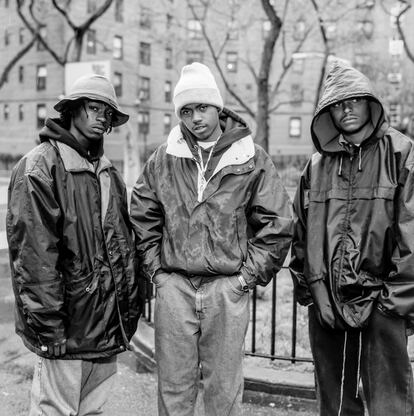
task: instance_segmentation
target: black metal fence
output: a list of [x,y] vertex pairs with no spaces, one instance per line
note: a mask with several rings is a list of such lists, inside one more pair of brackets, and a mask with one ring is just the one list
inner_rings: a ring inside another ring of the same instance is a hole
[[[306,310],[298,305],[294,297],[293,286],[287,267],[284,267],[266,288],[258,287],[251,292],[251,313],[250,324],[246,338],[246,355],[274,360],[288,361],[292,363],[299,362],[312,362],[308,339]],[[150,283],[147,290],[148,298],[144,315],[148,322],[152,322],[154,295],[154,289]]]

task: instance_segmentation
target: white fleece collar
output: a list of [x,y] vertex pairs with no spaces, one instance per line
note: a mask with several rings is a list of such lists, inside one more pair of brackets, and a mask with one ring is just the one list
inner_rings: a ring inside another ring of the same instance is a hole
[[[251,135],[247,135],[233,143],[223,154],[213,174],[213,175],[225,167],[231,165],[240,165],[245,163],[255,155],[255,149],[253,140]],[[188,145],[183,136],[179,124],[171,130],[167,140],[167,147],[166,152],[171,155],[179,157],[195,159]]]

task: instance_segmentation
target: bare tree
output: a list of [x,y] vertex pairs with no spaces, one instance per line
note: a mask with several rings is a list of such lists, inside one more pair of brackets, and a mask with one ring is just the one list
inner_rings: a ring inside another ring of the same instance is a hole
[[[12,57],[9,62],[5,65],[0,74],[0,89],[7,80],[9,74],[20,59],[30,51],[33,46],[39,43],[47,50],[57,63],[63,66],[69,62],[77,62],[81,60],[84,39],[86,34],[94,22],[100,18],[109,8],[114,0],[105,0],[99,8],[94,12],[90,14],[84,22],[77,24],[73,21],[69,13],[71,0],[53,0],[46,10],[46,4],[36,0],[31,0],[28,2],[24,0],[16,0],[16,11],[19,17],[31,35],[29,42]],[[73,34],[67,42],[62,55],[60,51],[54,50],[50,42],[41,36],[42,23],[45,13],[50,11],[50,6],[52,6],[51,12],[58,12],[63,18],[65,22],[72,30]]]

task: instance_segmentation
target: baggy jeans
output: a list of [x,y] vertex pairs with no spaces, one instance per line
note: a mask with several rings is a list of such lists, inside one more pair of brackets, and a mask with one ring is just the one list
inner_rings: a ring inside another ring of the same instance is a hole
[[364,416],[364,403],[358,392],[360,378],[368,410],[370,416],[414,416],[413,381],[412,369],[407,351],[406,323],[403,319],[386,314],[376,309],[372,313],[367,327],[362,330],[336,331],[324,329],[318,322],[313,305],[309,309],[309,330],[311,347],[315,363],[315,374],[320,412],[320,416]]
[[75,416],[104,415],[103,408],[111,390],[117,370],[116,356],[99,362],[79,360],[68,360],[58,359],[52,360],[39,357],[35,368],[32,385],[29,416]]
[[158,406],[159,416],[189,416],[194,414],[199,384],[202,384],[205,412],[205,416],[240,416],[243,385],[242,363],[244,354],[244,341],[249,321],[249,294],[233,286],[230,278],[223,276],[212,278],[190,278],[174,273],[163,273],[157,275],[155,284],[157,289],[154,315],[155,335],[155,350],[158,369]]

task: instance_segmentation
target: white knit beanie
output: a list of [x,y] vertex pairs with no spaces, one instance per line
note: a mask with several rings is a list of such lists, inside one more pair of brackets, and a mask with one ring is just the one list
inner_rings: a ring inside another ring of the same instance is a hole
[[223,109],[223,100],[213,75],[210,70],[206,65],[196,62],[192,63],[192,64],[184,66],[182,69],[180,78],[174,90],[174,95],[173,100],[175,107],[175,112],[178,118],[180,118],[180,111],[182,107],[188,104],[200,103],[213,105],[221,110]]

